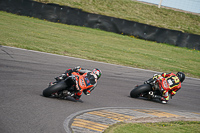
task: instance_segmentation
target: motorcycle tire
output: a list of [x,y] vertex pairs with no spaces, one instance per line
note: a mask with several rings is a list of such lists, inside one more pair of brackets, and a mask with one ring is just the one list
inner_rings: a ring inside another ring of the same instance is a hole
[[137,98],[142,94],[144,94],[152,90],[151,85],[147,84],[142,84],[144,85],[141,85],[135,88],[130,92],[130,96],[133,98]]
[[43,91],[43,96],[45,97],[49,97],[53,94],[57,92],[61,91],[67,88],[67,85],[64,80],[62,81],[61,81],[58,83],[47,88]]

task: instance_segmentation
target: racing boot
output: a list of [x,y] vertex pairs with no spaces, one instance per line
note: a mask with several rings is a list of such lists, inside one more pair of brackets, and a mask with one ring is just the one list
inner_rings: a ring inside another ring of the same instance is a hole
[[161,103],[166,104],[168,101],[167,102],[166,98],[162,97],[160,98],[161,102]]
[[73,96],[76,101],[78,101],[79,100],[81,96],[79,96],[75,94],[74,96]]
[[90,91],[87,89],[83,91],[85,95],[90,95]]
[[156,99],[160,100],[161,102],[161,103],[165,104],[169,101],[167,100],[165,100],[167,99],[159,95],[154,95],[153,98]]

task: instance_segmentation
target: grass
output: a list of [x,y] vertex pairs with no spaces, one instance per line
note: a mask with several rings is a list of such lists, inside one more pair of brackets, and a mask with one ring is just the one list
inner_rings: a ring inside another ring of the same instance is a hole
[[152,123],[128,123],[130,124],[123,123],[119,123],[112,126],[111,126],[102,133],[200,133],[200,128],[199,130],[200,122],[198,121],[177,121],[175,122],[170,122]]
[[83,11],[114,17],[138,22],[155,26],[169,29],[181,31],[187,33],[197,34],[200,35],[200,15],[195,15],[190,13],[186,13],[172,10],[171,9],[159,8],[157,6],[144,4],[143,3],[130,0],[66,0],[34,0],[37,1],[47,3],[55,3],[60,5],[64,5],[76,8],[82,9]]
[[46,21],[28,17],[16,15],[0,11],[0,45],[16,47],[27,49],[40,51],[50,53],[71,56],[75,57],[121,65],[146,69],[158,71],[163,72],[175,72],[180,71],[185,72],[187,76],[193,77],[200,78],[200,55],[199,51],[192,49],[183,48],[165,44],[161,44],[154,42],[147,41],[122,35],[90,28],[67,25],[58,23],[54,23]]

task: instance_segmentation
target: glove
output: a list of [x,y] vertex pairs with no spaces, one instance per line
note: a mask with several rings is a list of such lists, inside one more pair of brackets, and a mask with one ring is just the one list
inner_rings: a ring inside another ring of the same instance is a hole
[[158,74],[154,74],[153,77],[153,79],[157,79],[158,78]]
[[66,76],[67,75],[63,74],[61,76],[54,78],[57,80],[55,81],[60,81],[66,78]]
[[154,83],[155,80],[156,82],[156,79],[150,78],[150,79],[144,82],[144,84],[147,84]]
[[78,71],[81,67],[80,66],[76,66],[73,70],[74,71]]
[[154,76],[157,76],[159,74],[154,74]]
[[149,84],[151,82],[148,80],[143,83],[145,84]]

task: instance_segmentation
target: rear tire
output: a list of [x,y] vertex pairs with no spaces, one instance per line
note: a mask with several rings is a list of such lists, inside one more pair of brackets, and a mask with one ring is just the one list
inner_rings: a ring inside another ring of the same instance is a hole
[[133,98],[137,98],[142,94],[144,94],[152,90],[151,85],[147,84],[142,84],[144,85],[141,85],[135,88],[130,92],[130,96]]
[[43,91],[43,96],[45,97],[49,97],[53,94],[62,90],[66,89],[67,87],[67,86],[64,80],[60,82],[47,88]]

